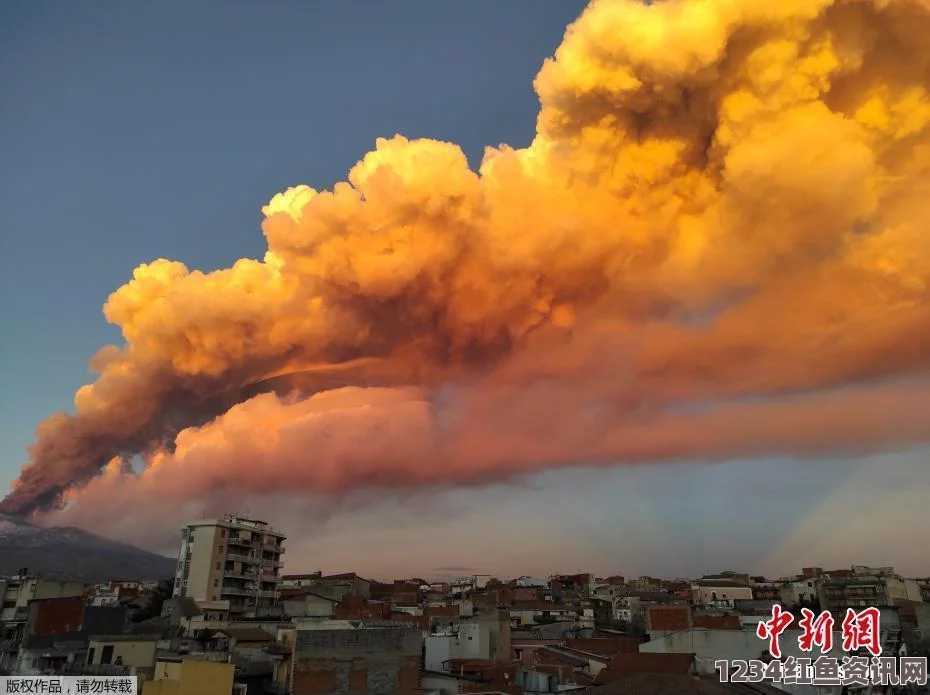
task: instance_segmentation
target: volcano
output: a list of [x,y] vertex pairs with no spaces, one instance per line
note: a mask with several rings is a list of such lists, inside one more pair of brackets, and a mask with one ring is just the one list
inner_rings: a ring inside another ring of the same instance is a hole
[[22,518],[0,514],[0,576],[13,575],[25,568],[29,574],[47,578],[75,580],[92,583],[118,579],[127,580],[132,579],[149,580],[168,579],[174,575],[177,560],[140,549],[133,546],[104,538],[75,527],[38,527]]

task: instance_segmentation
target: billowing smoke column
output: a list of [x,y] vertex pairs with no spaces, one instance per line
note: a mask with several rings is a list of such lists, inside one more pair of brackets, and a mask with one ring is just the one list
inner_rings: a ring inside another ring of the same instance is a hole
[[[337,494],[367,486],[478,484],[556,466],[785,454],[805,456],[900,447],[930,438],[929,390],[922,380],[930,363],[930,96],[930,3],[926,0],[675,0],[649,5],[638,0],[603,0],[588,7],[535,81],[541,104],[536,137],[527,150],[489,149],[477,175],[454,144],[399,137],[382,140],[330,193],[299,186],[274,197],[264,209],[268,254],[207,275],[163,259],[141,267],[105,304],[105,317],[122,328],[126,346],[104,348],[92,361],[99,378],[76,394],[74,415],[56,414],[41,424],[28,463],[0,511],[17,514],[56,509],[67,498],[91,508],[95,489],[115,491],[125,509],[141,510],[140,499],[191,500],[223,495],[311,491]],[[134,473],[124,462],[139,454],[148,465]]]

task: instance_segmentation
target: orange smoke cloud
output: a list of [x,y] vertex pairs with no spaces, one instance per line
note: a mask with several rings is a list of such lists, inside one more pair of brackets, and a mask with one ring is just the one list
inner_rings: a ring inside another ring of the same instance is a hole
[[[883,450],[930,439],[927,386],[897,384],[926,374],[930,365],[930,245],[925,225],[930,209],[930,4],[925,0],[786,0],[779,2],[674,0],[647,6],[635,0],[599,0],[587,8],[535,80],[541,104],[535,140],[526,150],[488,149],[478,174],[455,145],[427,140],[383,139],[330,192],[295,186],[264,207],[267,256],[206,275],[165,259],[141,267],[105,304],[106,319],[121,327],[126,345],[102,349],[91,363],[101,376],[76,394],[74,415],[55,414],[39,427],[29,462],[1,509],[9,514],[54,508],[78,488],[71,513],[102,514],[91,502],[103,490],[120,492],[129,510],[148,494],[183,501],[299,490],[342,492],[366,486],[480,483],[561,465]],[[149,466],[137,474],[119,465],[95,478],[110,458],[141,452]]]

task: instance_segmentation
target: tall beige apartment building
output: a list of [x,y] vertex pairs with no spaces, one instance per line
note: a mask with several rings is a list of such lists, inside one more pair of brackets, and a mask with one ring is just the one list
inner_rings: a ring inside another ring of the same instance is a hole
[[188,523],[183,530],[173,593],[175,597],[186,596],[198,601],[228,601],[230,616],[251,617],[276,604],[279,596],[278,587],[281,575],[285,536],[265,522],[249,519],[236,515],[227,515],[220,519],[208,519]]

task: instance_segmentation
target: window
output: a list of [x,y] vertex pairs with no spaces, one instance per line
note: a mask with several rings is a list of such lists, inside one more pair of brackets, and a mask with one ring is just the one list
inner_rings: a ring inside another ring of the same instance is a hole
[[107,645],[102,648],[100,664],[107,665],[112,663],[114,647],[113,645]]
[[226,531],[225,529],[221,529],[221,537],[224,538],[226,537]]
[[222,564],[221,562],[217,562],[216,565],[216,570],[221,570],[222,568]]
[[213,585],[214,587],[218,587],[219,583],[219,581],[218,579],[214,579],[213,581]]

